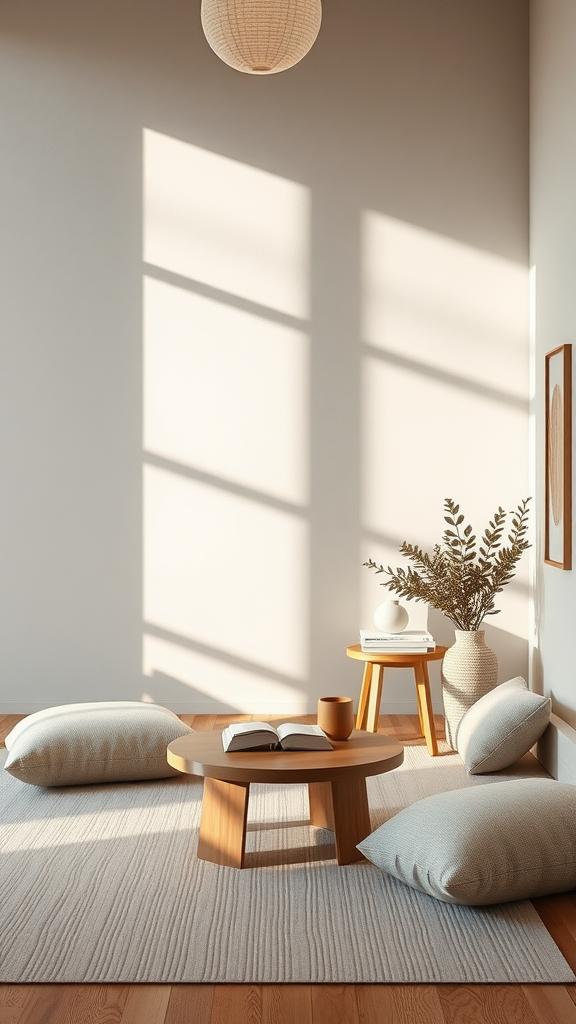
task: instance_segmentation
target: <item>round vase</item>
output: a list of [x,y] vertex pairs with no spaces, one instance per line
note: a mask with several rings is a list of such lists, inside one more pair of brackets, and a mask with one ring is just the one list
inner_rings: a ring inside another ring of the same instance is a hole
[[446,738],[452,749],[456,749],[456,732],[461,719],[468,709],[479,699],[496,686],[498,671],[496,654],[486,646],[484,630],[474,631],[465,631],[455,630],[455,644],[446,651],[442,666],[442,692],[445,716]]
[[401,605],[398,600],[386,600],[377,607],[374,613],[373,620],[376,629],[382,632],[397,633],[404,630],[409,620],[409,614],[405,608]]

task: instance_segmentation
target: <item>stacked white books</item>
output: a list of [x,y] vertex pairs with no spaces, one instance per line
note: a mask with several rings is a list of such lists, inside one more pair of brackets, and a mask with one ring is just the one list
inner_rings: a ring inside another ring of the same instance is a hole
[[408,654],[433,652],[436,645],[434,639],[430,633],[426,631],[406,630],[399,633],[389,633],[372,630],[360,630],[361,648],[363,652],[386,653],[403,653]]

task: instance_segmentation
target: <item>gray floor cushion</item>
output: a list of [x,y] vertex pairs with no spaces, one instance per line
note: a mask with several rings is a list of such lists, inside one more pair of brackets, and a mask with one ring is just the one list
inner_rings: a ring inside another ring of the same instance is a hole
[[114,701],[63,705],[31,714],[16,725],[4,741],[9,752],[5,767],[8,772],[23,782],[41,786],[55,786],[162,778],[180,774],[167,763],[166,750],[168,742],[193,731],[170,710],[159,705],[127,701]]
[[519,779],[437,794],[416,802],[390,819],[357,846],[365,856],[383,871],[409,885],[445,902],[472,905],[492,904],[534,897],[576,888],[576,787],[549,779]]

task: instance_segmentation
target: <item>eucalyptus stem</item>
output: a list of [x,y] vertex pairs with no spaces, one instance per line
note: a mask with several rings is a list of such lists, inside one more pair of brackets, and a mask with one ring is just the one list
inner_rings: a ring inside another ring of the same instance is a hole
[[515,511],[509,513],[513,516],[507,546],[501,546],[507,514],[500,506],[483,532],[479,545],[471,525],[465,523],[458,504],[448,497],[444,503],[444,519],[447,525],[442,538],[442,544],[436,544],[431,554],[405,541],[400,545],[400,551],[412,564],[408,569],[385,567],[370,559],[362,565],[389,577],[381,584],[402,598],[426,602],[445,614],[458,630],[477,631],[486,616],[500,614],[494,606],[495,597],[514,576],[517,564],[523,552],[531,546],[527,539],[529,498],[523,499]]

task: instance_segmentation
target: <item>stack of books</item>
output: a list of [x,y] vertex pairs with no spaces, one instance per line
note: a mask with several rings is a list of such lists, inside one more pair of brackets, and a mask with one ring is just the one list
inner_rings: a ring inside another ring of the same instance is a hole
[[426,631],[407,630],[400,633],[389,633],[370,630],[360,630],[361,648],[363,652],[386,653],[401,653],[408,654],[433,652],[436,645],[434,639],[430,633]]

